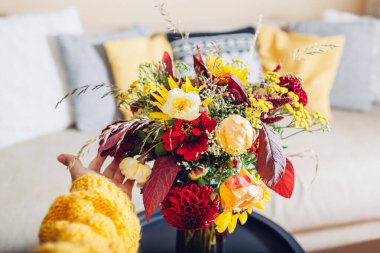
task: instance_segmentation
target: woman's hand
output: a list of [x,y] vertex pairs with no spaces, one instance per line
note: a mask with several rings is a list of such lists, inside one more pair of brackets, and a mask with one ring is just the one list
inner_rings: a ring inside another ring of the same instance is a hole
[[98,156],[94,159],[92,161],[87,168],[83,166],[80,160],[76,158],[76,156],[69,154],[62,154],[57,157],[58,161],[68,167],[70,171],[71,175],[72,181],[83,175],[93,174],[102,175],[106,177],[115,184],[119,187],[131,198],[131,194],[134,183],[134,181],[130,180],[126,180],[125,184],[123,182],[125,178],[121,173],[119,168],[119,164],[122,159],[120,158],[115,158],[105,170],[101,174],[101,168],[106,158],[107,157],[100,157]]

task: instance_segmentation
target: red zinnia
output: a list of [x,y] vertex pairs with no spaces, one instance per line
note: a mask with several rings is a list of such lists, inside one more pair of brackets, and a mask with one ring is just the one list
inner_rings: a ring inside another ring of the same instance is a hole
[[199,186],[193,183],[194,184],[173,187],[162,202],[162,214],[167,223],[179,230],[196,230],[203,229],[212,224],[218,215],[219,207],[219,202],[217,198],[211,199],[211,195],[215,190],[209,186]]
[[183,155],[185,160],[195,161],[199,159],[202,152],[205,152],[207,149],[208,137],[206,131],[210,133],[214,130],[217,124],[216,120],[211,120],[206,113],[201,113],[201,115],[196,119],[192,121],[181,120],[177,120],[174,122],[174,126],[162,135],[164,146],[167,151],[171,151],[177,148],[176,154]]
[[305,107],[308,101],[308,98],[306,93],[302,87],[302,85],[300,81],[297,77],[288,75],[280,77],[280,84],[278,85],[286,87],[288,90],[294,92],[299,98],[299,102]]

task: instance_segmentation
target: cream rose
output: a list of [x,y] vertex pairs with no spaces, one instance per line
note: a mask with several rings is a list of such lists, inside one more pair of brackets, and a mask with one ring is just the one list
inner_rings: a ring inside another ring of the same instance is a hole
[[162,109],[163,112],[173,118],[187,120],[189,121],[194,120],[199,117],[200,113],[199,112],[199,108],[201,104],[201,100],[198,94],[194,92],[186,92],[178,88],[170,90],[168,94],[167,101],[163,104]]
[[238,155],[244,153],[247,149],[251,147],[254,141],[255,135],[255,131],[248,120],[244,118],[239,115],[231,115],[226,118],[220,123],[216,132],[216,139],[219,145],[228,153],[234,155]]
[[139,161],[133,158],[129,157],[128,157],[124,159],[123,159],[119,166],[121,172],[127,179],[136,180],[138,186],[142,186],[149,178],[151,174],[152,170],[149,165],[140,163]]

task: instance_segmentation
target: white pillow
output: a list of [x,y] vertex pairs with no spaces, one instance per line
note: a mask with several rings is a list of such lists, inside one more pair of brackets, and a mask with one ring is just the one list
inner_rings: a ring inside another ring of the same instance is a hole
[[82,34],[82,27],[78,12],[74,9],[67,9],[62,11],[40,14],[18,15],[0,18],[0,130],[1,134],[0,141],[0,148],[25,140],[49,133],[67,128],[72,123],[72,119],[68,101],[64,101],[56,111],[54,108],[56,103],[66,94],[68,90],[58,57],[59,53],[54,36],[61,34]]
[[374,39],[372,57],[372,62],[370,78],[371,88],[373,94],[373,98],[375,102],[380,102],[380,20],[373,17],[367,16],[359,16],[351,13],[338,11],[334,10],[326,10],[324,13],[324,20],[328,22],[351,22],[361,20],[372,20],[374,23]]

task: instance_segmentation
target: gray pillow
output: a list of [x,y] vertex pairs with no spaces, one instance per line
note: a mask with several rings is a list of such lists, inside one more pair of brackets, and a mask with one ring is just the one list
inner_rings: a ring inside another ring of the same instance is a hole
[[344,34],[345,38],[345,43],[341,62],[331,94],[331,104],[333,107],[359,111],[369,111],[372,106],[371,82],[370,74],[372,62],[372,53],[374,34],[374,23],[366,19],[366,21],[361,21],[345,23],[341,23],[313,22],[297,24],[290,24],[287,29],[292,32],[325,36],[331,36]]
[[184,62],[192,67],[193,61],[192,54],[196,53],[194,50],[198,45],[204,54],[206,53],[216,46],[221,49],[221,59],[228,64],[237,59],[242,60],[250,70],[248,78],[249,82],[257,82],[261,81],[262,73],[262,69],[259,55],[256,48],[251,53],[252,41],[255,32],[253,28],[246,28],[238,30],[221,33],[190,33],[190,37],[186,40],[182,39],[173,39],[171,34],[167,34],[173,49],[174,61],[179,62],[177,61]]
[[[107,41],[131,38],[145,36],[145,32],[138,26],[133,27],[133,28],[117,33],[86,35],[62,35],[57,38],[61,51],[71,91],[84,85],[97,85],[103,83],[112,84],[113,82],[104,48],[103,43]],[[112,95],[102,98],[103,95],[111,91],[111,88],[104,87],[97,90],[91,90],[91,88],[85,93],[78,96],[76,95],[72,97],[76,126],[79,130],[87,132],[101,129],[108,124],[115,120],[116,111],[116,105]]]

